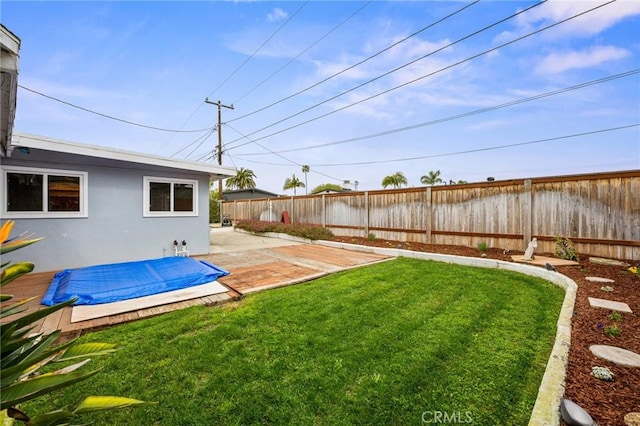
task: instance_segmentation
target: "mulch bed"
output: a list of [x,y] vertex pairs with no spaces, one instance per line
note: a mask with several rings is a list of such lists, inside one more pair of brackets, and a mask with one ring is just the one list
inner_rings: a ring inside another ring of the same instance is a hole
[[[611,362],[595,357],[588,348],[594,344],[615,346],[640,354],[640,278],[620,266],[601,265],[589,262],[588,256],[583,256],[579,266],[556,267],[557,271],[569,277],[578,284],[578,288],[572,324],[572,336],[566,380],[565,398],[573,401],[587,411],[599,426],[615,426],[624,425],[624,417],[627,413],[640,411],[640,368],[621,367]],[[481,257],[481,253],[477,248],[459,246],[435,245],[353,237],[334,237],[334,241],[353,244],[464,256]],[[589,306],[588,297],[604,299],[627,303],[634,314],[622,314],[623,319],[616,321],[609,318],[611,311]],[[616,378],[611,382],[603,381],[590,375],[593,366],[609,367]],[[511,255],[524,253],[513,251],[506,253],[501,249],[489,248],[486,252],[486,258],[512,261]],[[605,284],[586,281],[585,277],[601,277],[615,280],[615,284]],[[616,336],[610,336],[605,331],[609,326],[617,325],[620,333]],[[604,286],[610,286],[615,290],[609,293],[600,289]],[[552,254],[538,253],[552,258]],[[638,263],[632,261],[626,260],[631,264]]]

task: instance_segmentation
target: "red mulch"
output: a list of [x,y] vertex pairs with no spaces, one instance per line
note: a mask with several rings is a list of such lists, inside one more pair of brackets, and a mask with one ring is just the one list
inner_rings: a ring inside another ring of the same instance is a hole
[[[640,368],[620,367],[611,362],[596,357],[590,352],[589,347],[596,344],[617,346],[640,354],[640,277],[629,272],[624,267],[599,265],[589,262],[588,256],[583,256],[579,266],[555,267],[559,272],[571,278],[578,284],[578,288],[572,324],[572,336],[566,380],[565,398],[570,399],[588,412],[599,426],[615,426],[624,425],[624,417],[627,413],[640,411]],[[353,237],[334,237],[334,241],[363,245],[390,248],[396,248],[424,252],[480,257],[481,253],[475,248],[459,246],[436,245],[408,242],[403,242]],[[587,297],[592,297],[623,302],[628,304],[634,314],[622,314],[623,319],[617,323],[609,318],[611,311],[590,307]],[[591,369],[595,366],[608,367],[614,374],[615,378],[614,382],[607,382],[591,376]],[[514,252],[504,253],[502,249],[490,248],[486,253],[487,258],[512,261],[511,255],[524,253]],[[604,284],[585,281],[587,276],[615,279],[615,284]],[[621,333],[615,337],[607,335],[603,329],[616,323]],[[606,285],[613,287],[615,291],[608,293],[600,289]],[[636,264],[638,260],[630,261],[626,263]]]

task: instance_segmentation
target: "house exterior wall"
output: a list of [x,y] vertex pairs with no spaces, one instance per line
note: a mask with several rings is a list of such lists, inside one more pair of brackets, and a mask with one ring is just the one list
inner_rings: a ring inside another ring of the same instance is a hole
[[[15,261],[28,260],[35,262],[37,271],[54,271],[100,264],[140,260],[173,255],[173,240],[185,240],[191,255],[209,254],[208,196],[209,178],[206,174],[110,160],[93,158],[88,161],[86,157],[45,151],[30,150],[28,155],[16,150],[11,157],[3,159],[2,166],[15,166],[80,171],[87,172],[88,196],[88,218],[16,218],[13,235],[26,231],[45,237],[43,241],[6,255]],[[198,180],[198,215],[190,217],[143,217],[143,176]]]

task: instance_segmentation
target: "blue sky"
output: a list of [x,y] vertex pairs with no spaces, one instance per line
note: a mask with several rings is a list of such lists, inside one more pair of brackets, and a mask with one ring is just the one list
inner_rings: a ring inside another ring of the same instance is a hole
[[[358,182],[358,190],[380,189],[382,178],[401,170],[411,186],[420,186],[420,176],[439,169],[444,180],[484,181],[488,176],[501,179],[640,169],[640,2],[632,0],[605,1],[491,2],[325,1],[102,2],[2,1],[1,22],[21,39],[18,103],[15,130],[83,143],[216,163],[211,153],[217,144],[217,133],[209,134],[217,121],[217,107],[204,103],[205,98],[235,107],[222,110],[223,165],[252,168],[260,188],[283,194],[284,180],[294,174],[304,181],[300,165],[309,164],[308,189],[326,183]],[[182,132],[166,132],[125,123],[75,108],[41,94],[99,113],[137,124]],[[514,17],[509,16],[532,6],[536,6]],[[572,18],[599,5],[603,7]],[[550,29],[545,27],[572,17]]]

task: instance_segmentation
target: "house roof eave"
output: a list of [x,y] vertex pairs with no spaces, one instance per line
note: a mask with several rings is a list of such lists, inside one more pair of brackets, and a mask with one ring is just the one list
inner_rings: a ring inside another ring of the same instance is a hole
[[235,168],[198,162],[189,161],[143,153],[85,144],[61,140],[43,136],[14,132],[11,144],[13,149],[22,147],[45,150],[62,153],[74,154],[87,157],[107,159],[154,166],[205,173],[213,180],[226,179],[236,174]]

